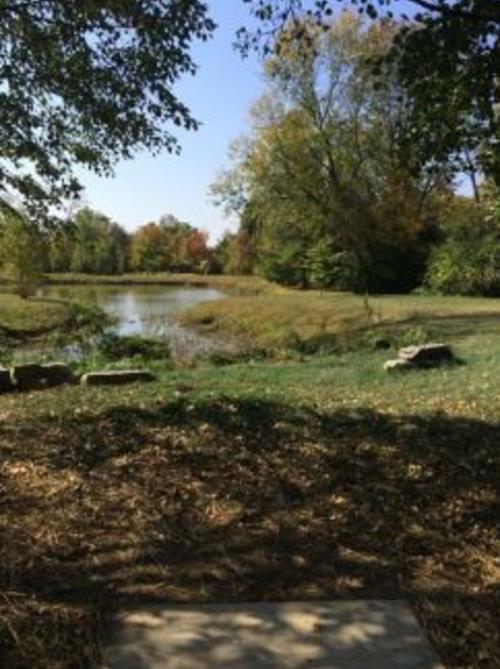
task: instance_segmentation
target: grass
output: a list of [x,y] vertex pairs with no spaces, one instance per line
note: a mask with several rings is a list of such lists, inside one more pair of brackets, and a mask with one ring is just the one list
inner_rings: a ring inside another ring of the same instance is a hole
[[[116,609],[159,601],[226,601],[407,596],[448,669],[493,669],[499,667],[497,499],[500,398],[500,339],[490,319],[484,331],[462,313],[461,335],[452,342],[466,364],[391,377],[381,370],[387,352],[364,349],[271,364],[261,362],[160,371],[157,383],[125,388],[62,387],[32,394],[0,396],[0,489],[3,501],[0,507],[0,655],[8,669],[63,669],[98,666],[107,621]],[[478,301],[478,311],[488,315],[487,303]],[[460,312],[454,301],[451,315]]]
[[153,273],[127,273],[120,275],[97,275],[70,273],[51,274],[46,277],[49,283],[75,285],[91,285],[95,284],[118,285],[179,285],[210,286],[236,294],[255,295],[269,293],[281,293],[285,290],[258,277],[226,275],[208,275],[184,273],[176,273],[157,272]]
[[[68,343],[87,342],[95,335],[101,334],[107,325],[114,321],[96,305],[77,302],[68,302],[57,300],[32,298],[24,300],[13,294],[0,292],[0,358],[6,360],[10,359],[16,346],[35,340],[40,340],[46,345],[60,347]],[[28,353],[28,358],[37,359],[38,355],[34,353]]]
[[48,300],[34,298],[28,299],[22,299],[17,295],[6,292],[0,292],[0,331],[8,332],[19,335],[29,336],[58,327],[67,319],[69,311],[68,306],[62,303]]
[[230,333],[250,347],[284,348],[291,347],[313,350],[324,347],[328,348],[352,340],[352,332],[361,329],[374,328],[384,335],[386,329],[391,332],[425,327],[429,336],[449,337],[472,332],[478,327],[496,330],[500,319],[500,299],[485,299],[454,297],[420,296],[376,296],[367,298],[347,293],[328,293],[316,291],[303,292],[290,290],[283,293],[232,297],[222,301],[202,303],[184,313],[182,317],[184,323],[213,334]]

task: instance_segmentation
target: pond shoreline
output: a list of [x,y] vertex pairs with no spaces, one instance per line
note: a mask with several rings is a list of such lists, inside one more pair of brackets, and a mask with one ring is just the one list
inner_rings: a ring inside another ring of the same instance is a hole
[[87,285],[130,286],[169,286],[176,287],[215,288],[231,294],[244,295],[257,295],[286,290],[275,285],[260,277],[245,275],[206,275],[186,273],[159,273],[126,273],[119,275],[72,274],[66,273],[44,275],[41,285],[83,286]]
[[[93,356],[100,337],[106,333],[113,333],[120,337],[134,337],[138,339],[162,341],[168,344],[169,357],[180,363],[190,362],[199,357],[209,356],[214,353],[236,353],[236,346],[225,338],[210,336],[181,324],[179,317],[183,311],[203,301],[220,300],[225,298],[226,292],[208,285],[151,283],[58,283],[52,282],[41,285],[38,296],[25,301],[10,295],[10,303],[25,311],[23,325],[30,330],[9,330],[3,337],[0,325],[0,337],[6,353],[21,361],[28,361],[30,357],[71,361],[82,360]],[[57,305],[60,309],[59,317],[46,327],[34,329],[26,314],[30,309],[34,315],[43,310],[44,305]],[[91,333],[88,328],[89,324],[95,326]],[[88,315],[92,316],[89,323]]]

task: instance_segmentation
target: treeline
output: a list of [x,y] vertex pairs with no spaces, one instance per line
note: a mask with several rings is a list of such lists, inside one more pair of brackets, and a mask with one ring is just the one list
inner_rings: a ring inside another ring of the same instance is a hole
[[32,292],[37,280],[42,273],[80,273],[118,275],[127,271],[148,272],[193,272],[197,273],[220,272],[222,265],[214,249],[209,247],[207,234],[185,222],[180,221],[171,215],[164,216],[157,222],[146,223],[131,234],[106,216],[89,208],[83,208],[63,225],[58,225],[52,230],[40,229],[21,212],[5,206],[0,212],[0,272],[15,282],[21,295],[26,296]]
[[66,272],[115,275],[128,271],[205,272],[214,271],[218,265],[213,250],[209,248],[207,234],[185,222],[180,221],[171,215],[164,216],[157,222],[146,223],[131,234],[106,216],[89,208],[83,208],[63,225],[59,225],[53,230],[40,230],[20,212],[5,210],[0,213],[0,260],[5,265],[14,265],[20,268],[32,266],[35,271],[58,273]]
[[[232,168],[221,174],[212,188],[215,200],[240,219],[239,233],[225,236],[218,248],[224,272],[255,272],[277,282],[305,287],[323,287],[374,292],[407,292],[421,286],[440,292],[493,295],[500,295],[500,191],[488,169],[488,145],[473,153],[466,144],[458,152],[446,144],[458,119],[446,108],[436,134],[444,128],[441,153],[428,160],[428,135],[416,133],[416,110],[393,65],[385,57],[400,28],[393,22],[374,23],[367,30],[358,15],[344,13],[326,32],[304,19],[302,39],[287,39],[286,32],[279,36],[275,54],[265,64],[267,90],[251,111],[251,130],[231,146]],[[471,199],[454,194],[456,176],[469,179],[474,191]],[[474,118],[460,119],[461,125],[469,123],[469,137],[476,131]]]
[[208,272],[211,268],[213,254],[208,245],[207,234],[185,222],[180,221],[172,215],[163,216],[158,222],[150,222],[140,227],[130,235],[121,227],[102,214],[86,208],[78,212],[68,227],[59,230],[47,240],[48,250],[46,265],[46,270],[52,272],[66,272],[100,274],[120,274],[126,271],[157,272]]

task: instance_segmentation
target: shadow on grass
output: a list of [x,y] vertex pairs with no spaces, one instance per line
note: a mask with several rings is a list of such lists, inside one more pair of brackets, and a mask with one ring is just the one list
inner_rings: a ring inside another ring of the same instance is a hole
[[164,602],[267,601],[409,597],[444,660],[452,667],[491,667],[497,641],[494,566],[497,513],[496,498],[499,424],[437,414],[425,416],[389,416],[368,409],[324,414],[272,402],[222,400],[207,402],[179,401],[147,410],[119,407],[102,414],[27,424],[5,423],[0,426],[1,488],[0,589],[3,593],[0,655],[11,669],[87,667],[100,654],[99,637],[103,619],[118,608]]

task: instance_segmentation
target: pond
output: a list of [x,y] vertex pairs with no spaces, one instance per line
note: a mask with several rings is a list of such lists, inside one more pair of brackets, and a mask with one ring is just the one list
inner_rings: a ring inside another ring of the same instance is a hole
[[105,285],[77,286],[59,285],[49,285],[40,289],[38,296],[47,298],[94,303],[117,320],[113,329],[120,335],[138,335],[150,338],[168,338],[173,357],[177,359],[192,358],[200,354],[221,350],[227,350],[230,346],[225,342],[203,336],[180,325],[176,318],[180,312],[205,301],[223,299],[226,295],[219,290],[208,287],[176,286],[128,285],[113,286]]

